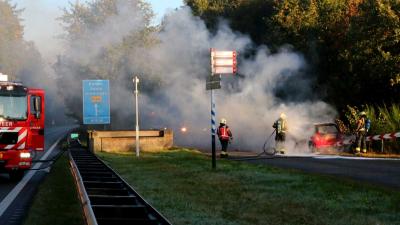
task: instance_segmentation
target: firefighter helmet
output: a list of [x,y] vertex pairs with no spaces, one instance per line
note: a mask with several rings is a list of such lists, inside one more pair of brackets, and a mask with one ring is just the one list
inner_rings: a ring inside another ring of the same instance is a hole
[[361,111],[363,112],[360,112],[360,116],[366,116],[366,112],[365,111]]
[[280,115],[281,120],[282,119],[286,119],[286,114],[282,112]]
[[222,124],[226,124],[227,122],[228,121],[224,118],[221,118],[220,123]]

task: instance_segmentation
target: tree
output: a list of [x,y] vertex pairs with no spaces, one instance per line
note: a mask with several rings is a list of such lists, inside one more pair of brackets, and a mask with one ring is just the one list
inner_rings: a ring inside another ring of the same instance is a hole
[[191,7],[195,14],[204,19],[211,30],[215,29],[221,18],[228,20],[232,28],[243,33],[249,34],[256,44],[269,46],[272,51],[283,45],[292,45],[294,50],[304,54],[308,62],[309,68],[307,72],[314,82],[313,89],[318,96],[342,109],[348,104],[353,105],[360,105],[366,103],[378,104],[396,102],[400,98],[399,45],[399,26],[400,2],[395,0],[314,0],[260,1],[256,0],[250,1],[185,0],[186,4]]
[[270,26],[265,26],[265,24],[269,24],[269,21],[274,13],[274,0],[254,0],[250,1],[242,0],[184,0],[185,4],[189,6],[193,11],[194,15],[201,17],[205,22],[208,28],[212,31],[216,29],[219,22],[224,18],[234,30],[249,34],[254,41],[258,44],[263,44],[263,38],[268,38],[270,33],[272,30]]
[[8,1],[0,1],[0,72],[10,74],[15,80],[15,76],[19,71],[22,59],[18,53],[21,51],[23,43],[23,28],[20,23],[19,15],[20,11],[16,9],[16,6],[11,6]]
[[23,10],[18,10],[16,5],[12,6],[9,2],[0,0],[0,72],[3,73],[8,74],[10,80],[18,80],[23,81],[27,85],[33,85],[37,84],[35,79],[37,75],[41,75],[45,74],[44,69],[43,62],[40,54],[32,42],[26,42],[23,38],[23,27],[20,22],[20,14]]
[[1,20],[0,27],[0,40],[5,41],[5,40],[10,41],[22,41],[23,37],[23,28],[20,23],[20,20],[19,15],[21,11],[16,9],[16,6],[11,6],[9,2],[7,1],[0,1],[0,22]]
[[343,55],[347,54],[349,63],[353,73],[358,79],[359,83],[355,88],[359,91],[357,96],[365,102],[383,103],[398,102],[400,95],[400,87],[393,82],[400,74],[400,1],[372,0],[367,0],[359,7],[360,13],[352,19],[348,37],[353,43]]

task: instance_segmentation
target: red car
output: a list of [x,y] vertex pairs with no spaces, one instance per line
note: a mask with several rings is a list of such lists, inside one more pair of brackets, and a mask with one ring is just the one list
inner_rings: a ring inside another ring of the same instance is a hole
[[309,141],[309,148],[310,148],[312,152],[320,152],[320,150],[330,150],[332,149],[337,150],[337,144],[343,140],[343,136],[335,123],[319,123],[321,124],[316,124],[314,125],[315,129],[315,132]]

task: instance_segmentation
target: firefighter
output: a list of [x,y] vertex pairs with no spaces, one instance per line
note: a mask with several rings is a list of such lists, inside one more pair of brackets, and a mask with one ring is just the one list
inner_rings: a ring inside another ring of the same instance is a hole
[[280,154],[285,154],[285,150],[284,143],[285,145],[287,126],[286,115],[283,113],[281,113],[279,119],[275,121],[274,125],[273,123],[273,128],[275,128],[275,144],[277,152],[282,153]]
[[224,118],[223,117],[220,121],[220,125],[217,131],[217,134],[221,144],[222,148],[220,157],[223,158],[227,158],[228,156],[227,149],[229,142],[232,138],[232,134],[231,131],[227,125],[226,119]]
[[367,149],[366,142],[366,137],[367,129],[369,129],[370,124],[367,120],[366,112],[362,111],[357,121],[356,136],[356,145],[357,143],[356,149],[356,153],[360,153],[361,147],[363,153],[366,153]]

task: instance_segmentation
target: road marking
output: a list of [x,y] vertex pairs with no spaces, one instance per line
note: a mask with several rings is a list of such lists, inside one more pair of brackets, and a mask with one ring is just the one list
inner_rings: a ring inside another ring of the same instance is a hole
[[311,158],[320,159],[340,159],[357,160],[376,160],[393,161],[399,161],[400,159],[398,158],[379,158],[375,157],[375,158],[366,157],[348,156],[315,156]]
[[[0,218],[19,194],[21,191],[34,175],[36,174],[37,170],[30,170],[23,178],[10,192],[0,203]],[[62,135],[50,148],[46,153],[46,154],[42,156],[40,160],[45,160],[52,152],[63,137]],[[43,164],[41,163],[36,163],[33,167],[32,169],[38,169]]]
[[289,155],[279,155],[280,157],[285,158],[306,158],[323,159],[338,159],[357,160],[373,160],[392,161],[400,161],[400,158],[392,158],[376,157],[372,158],[372,157],[353,156],[349,156],[331,155],[327,155],[307,154],[291,154]]

